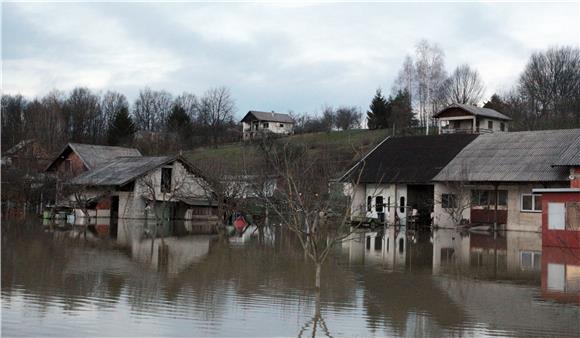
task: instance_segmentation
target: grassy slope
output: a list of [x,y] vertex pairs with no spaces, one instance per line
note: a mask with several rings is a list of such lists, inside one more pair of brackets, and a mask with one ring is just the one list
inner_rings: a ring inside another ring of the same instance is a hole
[[[357,130],[338,131],[296,135],[281,139],[292,143],[303,144],[307,144],[310,150],[316,154],[323,151],[327,152],[337,159],[339,164],[340,170],[344,170],[355,160],[385,138],[388,134],[388,130],[366,130],[361,129]],[[216,148],[201,148],[185,153],[185,155],[191,162],[210,161],[238,161],[243,158],[246,162],[257,156],[254,147],[249,143],[238,142],[240,143],[223,145]]]

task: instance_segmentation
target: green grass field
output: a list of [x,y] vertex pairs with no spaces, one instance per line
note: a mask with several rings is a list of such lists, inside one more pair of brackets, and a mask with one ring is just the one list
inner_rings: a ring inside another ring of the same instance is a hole
[[[280,140],[298,144],[306,144],[313,151],[318,151],[323,150],[336,152],[338,154],[343,154],[352,153],[354,159],[357,153],[365,152],[382,140],[387,136],[388,130],[374,130],[356,129],[358,130],[336,131],[295,135],[279,139]],[[256,155],[255,150],[251,143],[245,142],[239,142],[232,144],[222,145],[215,148],[199,148],[185,153],[185,155],[188,159],[193,161],[206,160],[215,160],[234,159],[244,157],[248,158]]]

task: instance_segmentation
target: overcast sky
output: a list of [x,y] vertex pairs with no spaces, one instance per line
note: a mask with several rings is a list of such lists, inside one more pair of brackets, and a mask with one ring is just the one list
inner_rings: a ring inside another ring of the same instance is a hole
[[140,88],[164,89],[175,94],[187,91],[200,95],[210,87],[224,85],[231,88],[238,110],[238,117],[248,110],[318,112],[323,104],[358,106],[366,110],[376,88],[381,86],[388,94],[406,53],[413,53],[416,42],[424,38],[439,44],[446,53],[445,63],[448,72],[461,63],[468,63],[478,69],[485,82],[488,95],[509,89],[514,83],[532,52],[556,45],[580,45],[579,2],[557,3],[325,3],[312,5],[267,4],[149,3],[2,3],[2,78],[4,93],[19,93],[31,97],[45,94],[53,89],[68,90],[76,86],[86,86],[97,91],[120,90],[133,102]]

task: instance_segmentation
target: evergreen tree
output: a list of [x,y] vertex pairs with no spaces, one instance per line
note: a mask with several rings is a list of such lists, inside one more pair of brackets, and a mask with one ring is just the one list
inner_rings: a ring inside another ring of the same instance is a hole
[[116,145],[120,145],[129,144],[132,139],[133,135],[136,131],[135,125],[132,119],[129,115],[128,109],[125,105],[115,112],[115,114],[108,127],[107,140],[108,138],[108,144],[113,146]]
[[404,90],[399,90],[394,98],[390,97],[387,103],[387,110],[389,111],[390,119],[390,125],[394,125],[398,129],[416,126],[418,122],[415,117],[412,110],[410,94],[407,89],[402,89]]
[[175,133],[177,136],[177,148],[181,149],[185,146],[189,146],[189,142],[191,138],[192,122],[190,117],[182,106],[178,104],[173,104],[172,110],[167,119],[166,124],[166,130],[171,133]]
[[170,132],[182,133],[182,132],[190,127],[191,123],[191,119],[184,108],[180,105],[174,103],[172,110],[167,119],[166,126],[167,131]]
[[369,107],[371,109],[367,113],[367,123],[369,129],[379,129],[388,128],[389,116],[389,112],[387,108],[387,102],[383,95],[380,88],[378,88],[375,94]]

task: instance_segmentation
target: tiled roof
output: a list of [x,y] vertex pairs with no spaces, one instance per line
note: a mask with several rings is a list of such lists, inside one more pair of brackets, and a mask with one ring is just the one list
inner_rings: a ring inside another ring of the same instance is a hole
[[512,119],[507,116],[492,109],[488,108],[483,108],[471,105],[465,104],[453,104],[436,113],[433,117],[437,118],[441,114],[450,109],[457,108],[464,110],[471,114],[475,116],[479,116],[492,118],[502,120],[508,121]]
[[386,139],[344,175],[340,180],[344,181],[351,180],[360,183],[428,183],[458,153],[467,145],[475,139],[478,135],[470,134],[449,134],[445,135],[392,137]]
[[499,133],[480,135],[477,139],[467,146],[435,177],[434,181],[504,182],[535,182],[566,181],[568,174],[567,168],[553,166],[567,149],[575,142],[580,135],[580,129],[533,131]]
[[255,120],[272,122],[291,123],[296,122],[287,114],[271,112],[249,111],[246,115],[241,121],[243,122],[254,119]]

